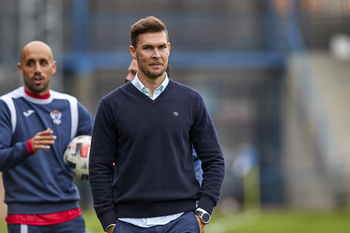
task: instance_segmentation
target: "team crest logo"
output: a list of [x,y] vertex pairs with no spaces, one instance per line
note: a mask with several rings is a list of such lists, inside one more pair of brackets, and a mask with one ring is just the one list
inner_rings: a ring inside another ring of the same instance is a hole
[[59,125],[61,122],[62,113],[57,110],[53,110],[50,114],[51,118],[53,119],[53,123],[57,125]]

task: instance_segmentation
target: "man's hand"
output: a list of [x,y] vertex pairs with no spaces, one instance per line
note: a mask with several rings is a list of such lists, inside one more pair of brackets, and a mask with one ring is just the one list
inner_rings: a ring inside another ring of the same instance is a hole
[[49,128],[45,130],[46,131],[38,132],[32,139],[31,144],[33,151],[37,151],[40,149],[50,149],[50,145],[54,144],[55,140],[56,140],[56,136],[52,135],[53,131]]
[[200,218],[196,215],[197,220],[200,228],[200,233],[202,233],[204,229],[204,225],[205,226],[202,222]]
[[112,233],[114,231],[115,225],[111,225],[113,226],[108,227],[106,230],[107,233]]

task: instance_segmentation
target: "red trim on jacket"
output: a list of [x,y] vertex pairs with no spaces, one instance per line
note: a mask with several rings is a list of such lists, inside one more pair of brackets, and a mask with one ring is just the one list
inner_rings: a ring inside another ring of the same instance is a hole
[[33,98],[40,99],[48,99],[50,97],[50,93],[44,94],[45,95],[40,95],[28,92],[26,89],[24,89],[25,93],[29,96]]
[[27,147],[28,153],[29,151],[32,155],[36,153],[33,149],[31,144],[32,138],[28,140],[26,144],[26,149]]
[[8,225],[13,224],[21,224],[32,225],[41,226],[57,224],[70,221],[71,220],[82,215],[81,209],[79,208],[78,208],[70,210],[56,213],[44,214],[31,215],[15,214],[8,215],[6,218],[6,221]]

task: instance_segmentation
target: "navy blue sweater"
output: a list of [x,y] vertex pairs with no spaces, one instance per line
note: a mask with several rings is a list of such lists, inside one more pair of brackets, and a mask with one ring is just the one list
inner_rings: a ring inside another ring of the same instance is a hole
[[[110,224],[115,223],[118,217],[139,218],[163,216],[182,212],[195,211],[195,201],[199,199],[199,206],[211,213],[219,198],[221,186],[224,176],[224,159],[217,135],[212,121],[202,98],[199,92],[169,79],[169,84],[160,96],[153,100],[142,93],[129,82],[102,98],[97,111],[93,133],[90,155],[90,182],[92,190],[95,210],[104,228]],[[198,157],[202,160],[203,180],[201,189],[196,179],[193,164],[191,142],[197,151]],[[112,186],[110,176],[114,174]],[[113,172],[112,163],[116,164]]]

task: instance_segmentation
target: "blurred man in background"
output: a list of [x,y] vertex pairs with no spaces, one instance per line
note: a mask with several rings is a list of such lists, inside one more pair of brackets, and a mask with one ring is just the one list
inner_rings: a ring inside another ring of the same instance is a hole
[[126,83],[133,80],[135,77],[138,71],[138,65],[136,60],[134,59],[132,59],[128,68],[128,74],[125,79],[125,83]]

